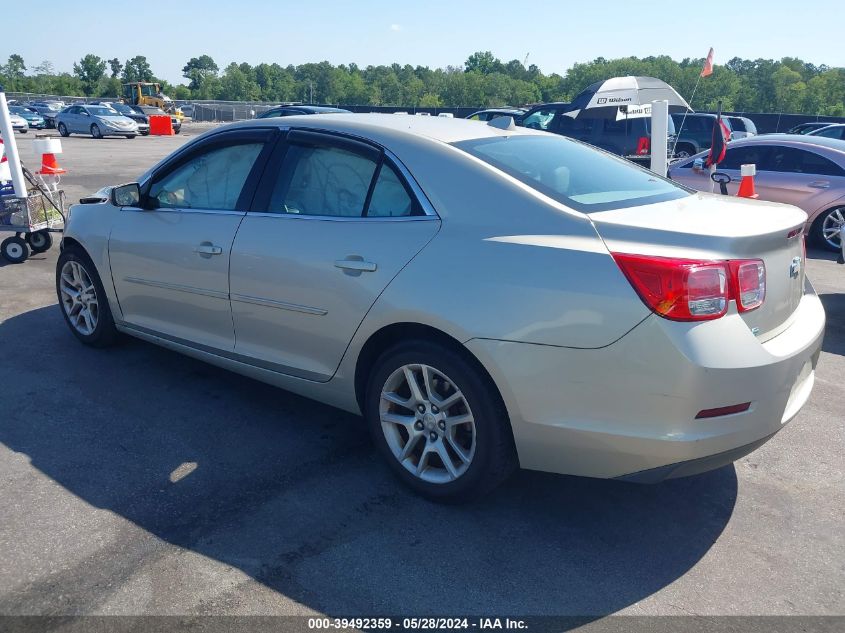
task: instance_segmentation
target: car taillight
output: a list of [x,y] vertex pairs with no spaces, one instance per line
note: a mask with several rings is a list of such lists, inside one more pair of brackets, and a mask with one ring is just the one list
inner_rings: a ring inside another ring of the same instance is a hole
[[733,297],[736,301],[739,312],[746,312],[757,308],[764,302],[766,290],[766,283],[765,264],[760,260],[730,261],[732,277],[735,283]]
[[639,296],[652,311],[665,318],[678,321],[698,321],[716,319],[726,314],[729,301],[735,298],[740,313],[760,307],[765,298],[765,266],[761,260],[742,260],[720,261],[657,257],[619,253],[613,253],[613,257]]
[[650,150],[650,138],[646,136],[647,137],[640,137],[637,144],[636,151],[636,155],[644,155],[649,154]]

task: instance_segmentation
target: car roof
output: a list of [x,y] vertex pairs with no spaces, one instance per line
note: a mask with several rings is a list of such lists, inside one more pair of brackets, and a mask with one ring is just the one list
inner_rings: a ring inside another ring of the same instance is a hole
[[393,140],[408,136],[425,138],[446,143],[452,143],[473,139],[519,135],[546,135],[546,132],[517,127],[507,130],[465,119],[441,117],[430,117],[376,113],[339,113],[326,117],[315,117],[306,115],[275,118],[256,119],[230,124],[227,128],[244,128],[274,126],[321,129],[354,135],[359,134],[379,143],[387,145]]
[[775,141],[801,145],[822,146],[840,152],[845,153],[845,140],[814,136],[790,134],[766,134],[737,140],[730,143],[735,145],[757,144]]

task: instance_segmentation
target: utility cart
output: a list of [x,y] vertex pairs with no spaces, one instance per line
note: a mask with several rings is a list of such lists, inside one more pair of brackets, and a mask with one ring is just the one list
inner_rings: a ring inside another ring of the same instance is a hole
[[0,232],[10,232],[15,234],[4,239],[0,245],[0,255],[10,263],[20,263],[25,261],[30,255],[47,251],[53,244],[52,233],[62,231],[64,226],[66,203],[64,190],[49,191],[31,180],[27,198],[20,198],[13,195],[0,195]]

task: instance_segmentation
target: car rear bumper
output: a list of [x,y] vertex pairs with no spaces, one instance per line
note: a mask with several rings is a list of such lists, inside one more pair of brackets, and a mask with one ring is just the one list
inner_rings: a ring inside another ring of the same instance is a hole
[[[577,349],[481,339],[470,340],[466,346],[481,360],[499,386],[510,415],[521,467],[558,473],[649,482],[701,472],[727,464],[757,448],[794,417],[810,396],[824,332],[825,316],[821,302],[811,289],[803,298],[790,328],[762,344],[735,312],[715,321],[692,324],[671,322],[652,315],[618,341],[602,349]],[[747,412],[696,420],[699,411],[750,402]]]

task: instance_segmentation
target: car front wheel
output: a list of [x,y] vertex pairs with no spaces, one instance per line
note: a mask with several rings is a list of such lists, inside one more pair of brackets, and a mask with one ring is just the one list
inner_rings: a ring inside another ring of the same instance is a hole
[[62,137],[66,137],[70,135],[64,123],[59,123],[58,125],[58,129],[59,133]]
[[376,363],[367,389],[366,418],[375,442],[397,476],[418,493],[432,500],[446,502],[467,501],[491,490],[507,478],[517,464],[507,415],[496,388],[480,367],[452,349],[435,343],[419,341],[398,344],[384,352]]
[[102,132],[97,124],[92,124],[90,130],[92,137],[96,139],[100,139],[103,138]]
[[78,248],[68,247],[59,256],[56,272],[56,288],[60,307],[65,320],[74,335],[85,344],[97,347],[104,347],[113,343],[117,336],[117,332],[101,280],[93,264],[86,254]]

